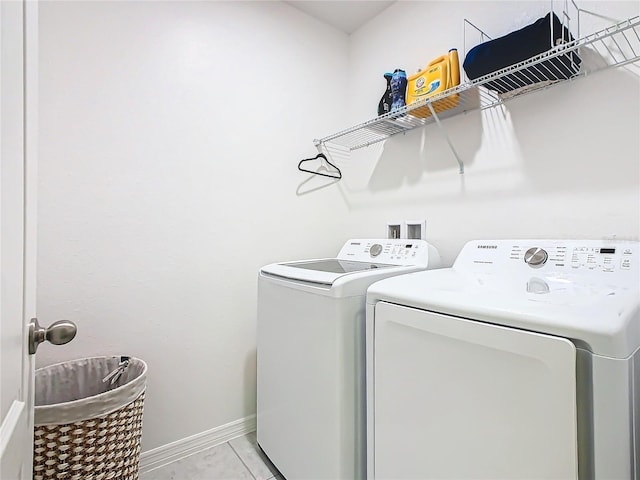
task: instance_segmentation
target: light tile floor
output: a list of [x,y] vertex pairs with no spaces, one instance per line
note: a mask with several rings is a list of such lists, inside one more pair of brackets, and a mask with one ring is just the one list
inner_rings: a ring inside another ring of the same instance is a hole
[[262,452],[257,445],[255,432],[253,432],[220,445],[211,448],[146,473],[140,476],[140,480],[285,480]]

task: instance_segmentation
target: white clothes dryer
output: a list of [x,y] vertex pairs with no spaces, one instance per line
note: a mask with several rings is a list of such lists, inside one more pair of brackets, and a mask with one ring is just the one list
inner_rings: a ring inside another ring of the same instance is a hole
[[493,240],[468,242],[450,268],[382,280],[369,288],[367,299],[368,480],[441,479],[524,479],[637,480],[640,476],[640,252],[639,242],[546,240]]
[[366,290],[371,283],[384,278],[440,266],[440,256],[433,246],[422,240],[357,239],[345,242],[337,257],[266,265],[260,270],[258,282],[257,390],[257,443],[287,480],[356,480],[365,478],[365,366],[365,306]]

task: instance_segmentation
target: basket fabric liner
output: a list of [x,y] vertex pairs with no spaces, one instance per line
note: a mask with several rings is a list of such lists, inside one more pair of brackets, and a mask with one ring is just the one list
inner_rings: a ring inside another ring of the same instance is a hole
[[136,400],[145,390],[146,384],[147,366],[145,361],[129,356],[129,365],[114,385],[101,380],[119,367],[121,356],[95,357],[56,364],[35,370],[35,402],[34,425],[46,425],[65,424],[106,415]]

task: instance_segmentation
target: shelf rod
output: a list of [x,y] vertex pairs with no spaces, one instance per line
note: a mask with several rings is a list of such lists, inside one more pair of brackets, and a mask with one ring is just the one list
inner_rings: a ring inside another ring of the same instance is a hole
[[459,165],[459,173],[462,174],[464,173],[464,165],[460,158],[451,141],[446,131],[442,125],[430,101],[427,105],[434,119],[441,131],[443,135],[455,157]]

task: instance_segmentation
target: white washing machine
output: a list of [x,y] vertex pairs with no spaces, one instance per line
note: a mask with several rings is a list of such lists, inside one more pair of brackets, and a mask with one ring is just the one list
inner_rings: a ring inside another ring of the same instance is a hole
[[367,299],[367,440],[369,480],[442,479],[530,479],[631,480],[640,478],[640,247],[639,242],[545,240],[494,240],[468,242],[451,268],[411,274],[380,281],[369,288]]
[[384,278],[440,266],[440,257],[435,248],[423,240],[383,240],[364,239],[347,241],[336,258],[320,259],[267,265],[260,270],[258,284],[257,383],[257,443],[287,480],[352,480],[365,478],[365,366],[365,306],[366,290],[371,283]]

